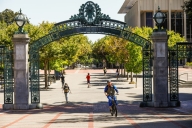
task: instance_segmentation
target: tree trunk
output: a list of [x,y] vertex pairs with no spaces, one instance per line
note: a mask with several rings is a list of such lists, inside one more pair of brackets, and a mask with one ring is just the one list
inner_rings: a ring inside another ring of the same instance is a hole
[[133,80],[133,71],[131,71],[131,81],[128,83],[132,84],[136,84],[135,83]]
[[124,78],[126,74],[125,70],[125,66],[123,64],[124,70]]
[[131,70],[131,82],[133,82],[133,72]]
[[123,75],[123,64],[121,64],[121,75]]

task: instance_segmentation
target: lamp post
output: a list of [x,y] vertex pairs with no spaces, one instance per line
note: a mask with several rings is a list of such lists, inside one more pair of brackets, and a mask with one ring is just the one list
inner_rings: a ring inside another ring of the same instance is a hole
[[[37,104],[29,106],[29,76],[32,76],[30,75],[29,74],[29,68],[26,67],[29,67],[28,57],[29,57],[28,51],[29,46],[28,46],[30,39],[28,36],[28,34],[23,31],[23,26],[25,25],[26,21],[26,16],[22,14],[21,9],[20,10],[20,11],[14,20],[18,26],[18,31],[14,34],[12,39],[13,43],[14,57],[13,55],[14,72],[15,76],[14,74],[14,102],[13,109],[26,109],[33,108],[37,107]],[[36,97],[32,98],[35,99]],[[32,86],[31,88],[33,88]]]
[[24,14],[22,14],[21,9],[20,10],[19,14],[15,17],[15,21],[18,26],[19,27],[17,32],[15,33],[18,34],[25,34],[25,32],[23,30],[23,26],[24,26],[26,22],[26,18]]
[[158,12],[154,14],[153,18],[155,21],[158,28],[157,31],[161,31],[161,27],[164,22],[166,17],[165,14],[160,11],[160,7],[158,5]]

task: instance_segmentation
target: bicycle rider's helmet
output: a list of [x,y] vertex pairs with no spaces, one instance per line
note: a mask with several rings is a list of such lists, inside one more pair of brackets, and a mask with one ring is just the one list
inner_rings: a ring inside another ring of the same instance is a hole
[[111,80],[107,80],[107,83],[111,82]]

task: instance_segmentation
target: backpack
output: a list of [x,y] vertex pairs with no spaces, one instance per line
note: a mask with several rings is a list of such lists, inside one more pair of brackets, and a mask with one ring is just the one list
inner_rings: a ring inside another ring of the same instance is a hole
[[[115,92],[115,87],[112,85],[113,90],[112,88],[112,93],[114,96]],[[110,91],[108,87],[108,85],[106,85],[107,89],[107,93],[110,94],[110,92],[108,91]]]
[[69,91],[69,87],[68,86],[64,86],[63,89],[65,93],[68,93]]

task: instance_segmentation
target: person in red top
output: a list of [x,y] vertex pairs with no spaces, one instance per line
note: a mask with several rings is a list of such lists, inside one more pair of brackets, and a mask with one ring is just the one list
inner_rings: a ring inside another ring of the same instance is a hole
[[90,86],[90,74],[88,73],[86,77],[88,86],[89,89]]

